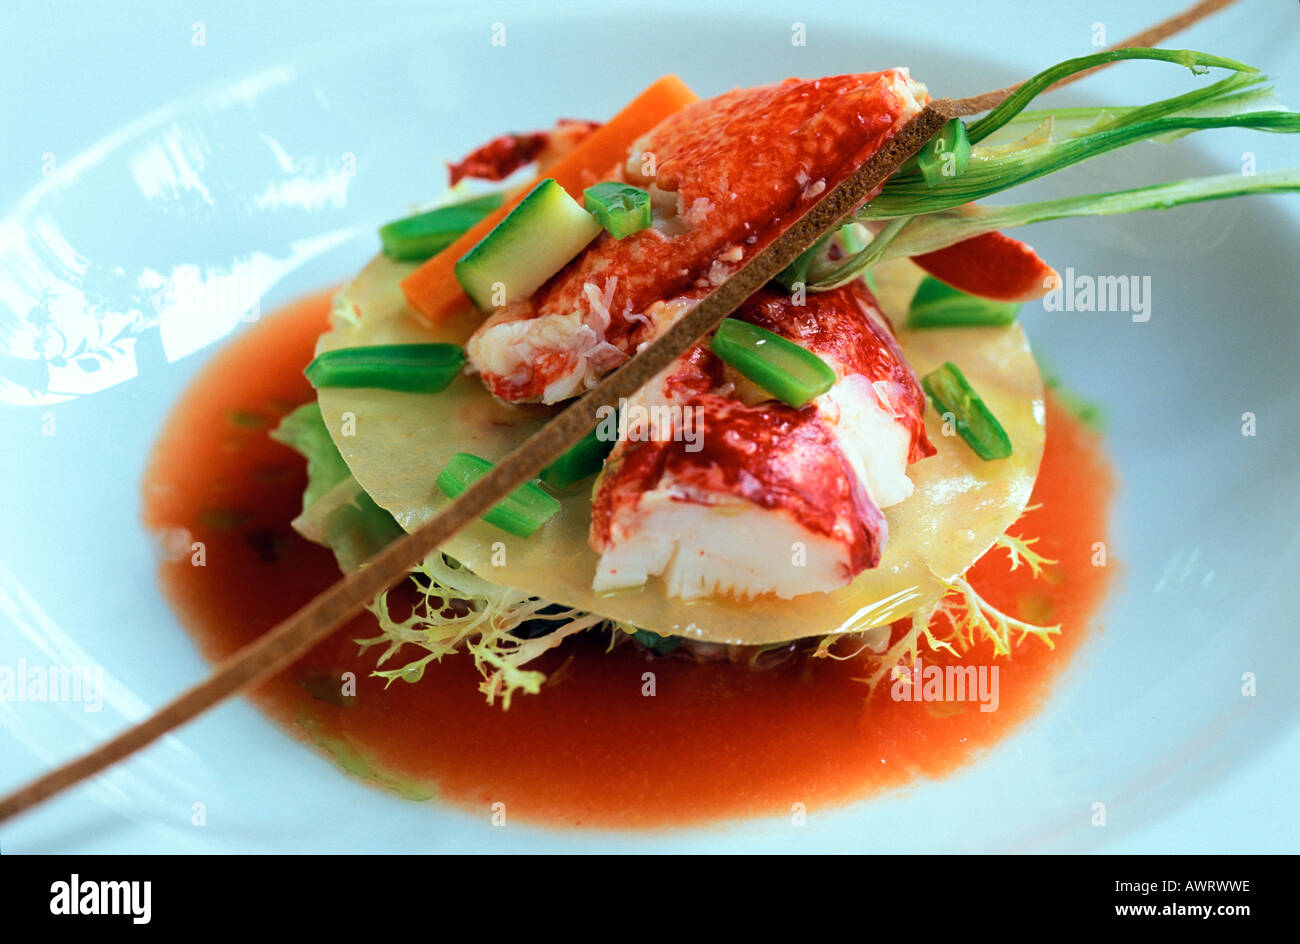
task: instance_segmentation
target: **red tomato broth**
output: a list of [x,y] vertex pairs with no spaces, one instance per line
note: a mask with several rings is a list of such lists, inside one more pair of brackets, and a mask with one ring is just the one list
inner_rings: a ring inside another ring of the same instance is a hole
[[[971,761],[1034,714],[1080,645],[1105,592],[1110,569],[1092,565],[1093,542],[1104,541],[1113,478],[1095,436],[1049,398],[1047,443],[1034,504],[1009,533],[1041,539],[1034,549],[1060,562],[1036,581],[1024,566],[1011,573],[1006,552],[995,547],[967,576],[984,598],[1011,614],[1064,625],[1053,649],[1032,638],[995,663],[988,645],[977,646],[969,662],[1000,665],[999,708],[981,713],[976,703],[893,702],[886,681],[868,701],[862,662],[799,659],[759,673],[737,665],[650,659],[629,644],[607,653],[607,638],[572,639],[542,665],[552,676],[538,697],[517,693],[508,712],[486,703],[471,659],[459,655],[429,666],[421,683],[384,682],[369,676],[378,648],[360,655],[354,640],[378,634],[369,613],[351,622],[297,663],[251,693],[256,704],[299,737],[323,745],[348,767],[409,795],[432,795],[461,807],[482,810],[503,801],[512,818],[558,826],[653,828],[787,812],[799,801],[810,811],[852,802],[921,777],[943,777]],[[205,567],[193,566],[190,555],[159,564],[161,585],[206,658],[223,659],[292,612],[339,576],[332,554],[294,534],[288,522],[299,512],[306,468],[297,454],[265,436],[282,414],[313,395],[301,372],[327,319],[328,295],[301,300],[250,329],[217,354],[176,405],[156,446],[145,481],[145,523],[151,529],[182,528],[205,545]],[[356,673],[356,698],[338,698],[340,676]],[[642,695],[645,672],[655,673],[656,696]],[[925,653],[926,664],[945,664],[943,655]]]

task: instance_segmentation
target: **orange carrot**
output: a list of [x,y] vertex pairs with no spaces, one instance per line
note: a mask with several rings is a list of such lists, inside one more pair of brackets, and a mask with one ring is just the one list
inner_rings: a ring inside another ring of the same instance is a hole
[[945,248],[913,257],[912,261],[934,277],[959,290],[975,295],[1000,301],[1013,302],[1029,301],[1046,295],[1057,276],[1056,271],[1039,258],[1032,248],[1019,241],[994,231],[959,242]]
[[[654,82],[609,121],[586,137],[566,155],[547,168],[544,176],[553,178],[581,203],[583,189],[598,181],[625,160],[631,145],[665,118],[699,99],[676,75],[666,75]],[[411,307],[436,324],[464,311],[471,303],[456,281],[453,270],[457,261],[480,241],[542,178],[540,177],[521,189],[500,208],[486,217],[439,253],[425,262],[402,282],[402,289]]]

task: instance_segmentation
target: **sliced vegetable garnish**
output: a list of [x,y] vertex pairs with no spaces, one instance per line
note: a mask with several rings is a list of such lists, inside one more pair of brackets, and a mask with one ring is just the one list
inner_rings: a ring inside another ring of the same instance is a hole
[[601,438],[599,427],[591,432],[556,460],[542,470],[540,477],[544,483],[554,488],[563,488],[581,481],[600,472],[606,458],[614,446],[614,442]]
[[977,297],[958,290],[931,276],[925,276],[917,288],[909,307],[908,328],[995,326],[1007,325],[1015,320],[1020,307],[1017,303],[999,302]]
[[400,261],[423,261],[440,252],[504,202],[504,194],[492,193],[464,201],[429,210],[388,223],[379,229],[383,251],[389,258]]
[[945,124],[942,130],[925,144],[910,162],[900,169],[900,173],[915,169],[930,186],[941,184],[945,179],[957,176],[964,170],[969,160],[971,148],[964,123],[959,119],[954,118]]
[[[529,537],[561,509],[560,502],[529,481],[520,486],[482,517],[484,521],[509,533],[522,537]],[[460,452],[454,455],[437,477],[436,485],[449,499],[454,499],[493,468],[493,464],[487,460],[469,453]]]
[[[579,193],[584,184],[625,159],[631,144],[665,118],[699,99],[677,76],[666,75],[655,81],[612,118],[585,138],[570,152],[548,168],[547,172],[572,194]],[[402,288],[409,305],[435,324],[443,322],[467,307],[467,300],[453,274],[454,264],[506,215],[508,203],[482,220],[456,241],[403,280]]]
[[553,179],[548,178],[538,184],[476,245],[455,264],[454,273],[462,288],[480,309],[487,310],[525,299],[587,246],[601,231],[601,225]]
[[466,355],[460,346],[447,343],[421,343],[365,346],[335,349],[316,356],[303,372],[314,387],[360,387],[419,393],[435,393],[444,390],[463,369],[466,363]]
[[950,414],[956,430],[978,455],[986,461],[1009,458],[1012,454],[1012,444],[1004,428],[975,391],[955,364],[948,362],[922,378],[922,386],[941,414]]
[[732,318],[726,318],[719,325],[710,345],[712,352],[747,378],[789,406],[801,407],[833,386],[837,378],[833,369],[816,354],[766,329]]
[[647,191],[622,183],[610,181],[597,184],[584,190],[584,206],[614,238],[621,239],[633,233],[650,227],[652,223],[652,212],[650,196]]

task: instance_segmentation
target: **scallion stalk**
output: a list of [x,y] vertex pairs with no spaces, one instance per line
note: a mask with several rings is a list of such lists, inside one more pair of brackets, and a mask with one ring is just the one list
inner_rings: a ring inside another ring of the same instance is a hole
[[610,181],[597,184],[584,190],[584,206],[615,239],[621,239],[633,233],[650,227],[652,223],[652,208],[648,191],[618,182]]
[[[1232,175],[1179,181],[1131,190],[989,209],[971,202],[1139,140],[1166,138],[1208,128],[1244,127],[1279,133],[1300,133],[1300,114],[1274,108],[1252,109],[1272,103],[1272,88],[1251,67],[1205,54],[1155,50],[1128,50],[1116,58],[1153,58],[1193,65],[1240,69],[1237,73],[1201,89],[1141,106],[1063,109],[1013,114],[1011,109],[1001,113],[993,125],[968,125],[970,141],[985,140],[973,148],[966,169],[959,175],[931,184],[917,172],[896,174],[855,217],[861,223],[887,224],[863,250],[828,266],[812,264],[806,289],[821,292],[850,282],[881,261],[929,252],[993,230],[1066,217],[1118,214],[1251,194],[1296,191],[1300,171],[1291,169],[1252,176]],[[1061,67],[1086,68],[1108,59],[1084,57]],[[1043,74],[1052,81],[1064,74],[1055,66]]]
[[833,369],[816,354],[768,330],[733,318],[727,318],[720,323],[711,343],[711,350],[723,361],[775,397],[790,406],[801,407],[833,386],[837,378]]
[[933,186],[918,177],[893,180],[856,216],[860,221],[881,220],[941,211],[966,204],[1056,172],[1080,162],[1136,142],[1171,133],[1218,128],[1243,127],[1280,133],[1300,133],[1300,114],[1282,111],[1262,111],[1230,116],[1171,116],[1153,119],[1130,125],[1122,125],[1009,154],[990,156],[973,153],[964,173]]
[[874,265],[892,259],[925,254],[986,233],[1030,224],[1068,218],[1115,215],[1155,210],[1241,196],[1276,193],[1300,192],[1300,169],[1287,169],[1250,176],[1227,174],[1170,182],[1126,190],[997,207],[965,206],[891,222],[901,224],[888,232],[882,231],[868,247],[875,246],[873,254],[859,253],[807,285],[810,291],[821,291],[852,280]]
[[458,345],[444,343],[376,345],[334,349],[316,356],[303,372],[314,387],[375,388],[414,393],[435,393],[444,390],[463,369],[466,363],[466,355]]
[[[520,486],[486,514],[482,520],[515,536],[528,537],[534,533],[561,509],[560,503],[531,481]],[[455,454],[436,478],[437,488],[453,500],[494,467],[492,462],[472,454],[463,452]]]
[[1130,47],[1122,49],[1110,50],[1062,61],[1035,75],[1018,87],[1015,92],[981,119],[971,124],[967,129],[970,144],[976,144],[1003,126],[1025,109],[1029,102],[1060,80],[1072,75],[1109,63],[1122,60],[1149,60],[1169,62],[1185,66],[1195,74],[1202,74],[1212,67],[1227,69],[1236,72],[1258,72],[1254,68],[1238,61],[1192,50],[1170,50],[1145,47]]
[[399,261],[424,261],[441,251],[503,203],[504,196],[498,192],[429,210],[391,222],[381,227],[379,231],[384,255]]
[[614,442],[601,438],[598,427],[541,471],[540,478],[545,484],[554,488],[562,488],[575,484],[600,472],[606,458],[614,446]]
[[786,289],[792,291],[802,284],[806,286],[810,270],[816,261],[823,258],[833,234],[828,233],[797,257],[784,269],[775,276],[773,280]]
[[947,327],[1005,326],[1014,322],[1020,307],[1019,303],[999,302],[974,296],[954,288],[928,274],[918,286],[909,306],[908,327],[913,329]]
[[941,414],[951,415],[956,430],[979,457],[987,461],[1004,459],[1012,455],[1012,444],[1005,430],[956,365],[950,361],[922,378],[922,386]]
[[931,186],[939,184],[946,178],[957,176],[964,170],[969,160],[971,147],[964,123],[960,119],[954,118],[947,122],[942,129],[923,146],[920,151],[898,170],[899,175],[915,171]]

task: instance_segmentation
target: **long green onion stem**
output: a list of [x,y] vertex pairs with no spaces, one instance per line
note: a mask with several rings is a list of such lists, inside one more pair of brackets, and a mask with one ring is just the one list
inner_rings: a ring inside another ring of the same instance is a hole
[[[872,266],[887,259],[924,253],[997,229],[1068,217],[1125,213],[1252,194],[1296,191],[1300,170],[1284,170],[1252,176],[1231,175],[1185,180],[1128,190],[989,209],[969,205],[975,201],[1138,141],[1176,137],[1200,130],[1237,127],[1279,133],[1300,133],[1300,115],[1273,104],[1273,89],[1255,69],[1232,60],[1187,50],[1126,49],[1068,60],[1036,75],[985,117],[967,126],[967,138],[974,144],[968,162],[959,174],[926,178],[918,169],[897,174],[853,218],[877,231],[868,246],[830,263],[824,252],[810,252],[790,267],[804,272],[808,291],[823,291],[859,278]],[[1208,86],[1142,106],[1075,108],[1025,112],[1032,98],[1064,76],[1119,59],[1149,59],[1182,64],[1201,74],[1212,67],[1234,70],[1233,74]]]
[[1286,111],[1263,111],[1229,116],[1169,116],[1127,125],[1112,125],[1100,131],[1045,144],[1012,155],[986,156],[974,150],[965,172],[933,186],[922,179],[893,180],[856,216],[859,221],[880,220],[940,211],[977,200],[1055,172],[1085,160],[1136,142],[1172,132],[1238,127],[1281,133],[1300,133],[1300,114]]
[[1300,169],[1287,169],[1250,176],[1228,174],[1164,183],[1126,190],[1091,194],[1022,204],[996,207],[966,206],[909,218],[891,220],[862,252],[823,272],[807,284],[808,291],[823,291],[851,281],[871,266],[895,258],[922,255],[989,232],[1066,218],[1116,215],[1151,210],[1162,210],[1184,205],[1248,195],[1275,193],[1300,193]]
[[981,119],[968,125],[968,139],[973,146],[1003,126],[1025,109],[1029,102],[1060,80],[1098,66],[1122,60],[1152,60],[1169,62],[1185,66],[1195,74],[1204,74],[1211,66],[1244,73],[1253,73],[1259,71],[1241,62],[1192,50],[1169,50],[1144,47],[1132,47],[1093,54],[1063,61],[1035,75],[1024,83],[1010,96]]

